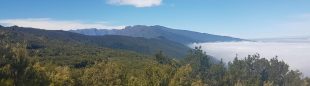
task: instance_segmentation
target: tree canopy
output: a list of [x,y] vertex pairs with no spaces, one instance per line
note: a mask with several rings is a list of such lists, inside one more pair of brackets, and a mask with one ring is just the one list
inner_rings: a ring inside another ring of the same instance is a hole
[[[62,86],[122,86],[309,86],[310,79],[302,76],[302,73],[297,70],[290,70],[288,65],[283,61],[278,60],[277,57],[269,60],[264,58],[261,58],[259,54],[251,55],[243,59],[235,58],[233,61],[226,64],[222,61],[213,63],[209,56],[198,47],[190,51],[189,52],[186,58],[179,60],[172,59],[166,56],[161,52],[152,56],[147,56],[131,53],[127,53],[123,51],[113,51],[113,54],[103,55],[108,53],[102,53],[97,56],[95,55],[89,56],[85,55],[79,58],[73,58],[69,60],[63,59],[57,59],[57,61],[62,61],[67,62],[66,64],[62,63],[54,62],[56,60],[50,59],[44,59],[38,55],[31,55],[31,49],[27,49],[28,44],[20,43],[7,43],[3,42],[0,46],[0,85],[10,86],[37,85]],[[75,51],[60,51],[63,53],[69,53]],[[67,54],[58,54],[61,56],[65,56]],[[54,53],[59,51],[50,51]],[[93,57],[94,59],[89,59]]]

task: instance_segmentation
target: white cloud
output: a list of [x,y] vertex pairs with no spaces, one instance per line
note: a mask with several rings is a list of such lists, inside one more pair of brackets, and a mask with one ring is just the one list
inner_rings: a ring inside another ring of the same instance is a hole
[[162,1],[163,0],[108,0],[109,5],[110,4],[119,5],[131,5],[137,7],[150,7],[157,6],[161,5]]
[[123,26],[113,26],[107,25],[107,24],[103,22],[87,23],[82,22],[78,21],[71,21],[59,20],[55,20],[48,18],[29,18],[27,19],[4,19],[0,20],[0,24],[6,26],[11,26],[15,25],[23,27],[28,27],[44,29],[51,30],[70,30],[79,29],[90,28],[107,29],[121,29],[125,27]]
[[222,58],[225,62],[232,61],[235,57],[237,53],[239,58],[241,58],[245,57],[250,54],[254,54],[259,53],[264,58],[270,59],[276,56],[280,56],[278,58],[288,63],[293,70],[297,69],[303,72],[306,76],[310,76],[310,67],[309,69],[310,63],[309,65],[310,59],[310,43],[308,42],[300,43],[272,42],[223,42],[219,43],[205,43],[189,45],[192,47],[197,46],[202,46],[203,50],[204,50],[210,55],[214,56],[219,59]]

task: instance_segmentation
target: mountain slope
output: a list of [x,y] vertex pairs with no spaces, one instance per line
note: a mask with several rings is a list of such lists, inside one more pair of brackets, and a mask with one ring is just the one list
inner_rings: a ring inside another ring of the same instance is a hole
[[117,35],[95,36],[89,36],[70,32],[57,30],[43,30],[30,28],[26,28],[14,26],[12,27],[2,27],[0,30],[0,38],[3,39],[9,39],[15,41],[20,41],[25,40],[29,42],[35,43],[40,45],[49,44],[53,45],[54,44],[60,44],[77,45],[75,44],[93,46],[108,48],[124,50],[133,51],[138,52],[144,54],[154,54],[160,51],[164,52],[170,56],[175,57],[183,57],[190,48],[181,44],[168,40],[161,38],[154,38],[150,39],[139,37],[115,36]]
[[114,30],[100,29],[85,29],[75,30],[71,30],[71,32],[79,33],[87,35],[119,35],[135,37],[155,38],[162,37],[160,38],[165,38],[169,40],[184,44],[189,44],[198,42],[209,42],[228,41],[241,41],[242,39],[225,36],[214,35],[205,33],[193,32],[194,31],[181,30],[173,29],[161,26],[149,26],[138,25],[134,26],[129,26],[124,29],[119,30],[113,29]]

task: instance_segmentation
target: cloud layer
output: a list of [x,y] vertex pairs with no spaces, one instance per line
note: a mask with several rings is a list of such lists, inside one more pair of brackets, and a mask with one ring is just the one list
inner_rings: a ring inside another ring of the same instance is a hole
[[119,5],[131,5],[137,7],[150,7],[157,6],[161,5],[162,1],[163,0],[108,0],[109,5],[110,4]]
[[202,46],[203,50],[205,50],[208,54],[220,59],[221,57],[225,62],[231,61],[235,58],[237,53],[239,58],[241,58],[245,57],[250,54],[254,54],[259,53],[264,58],[270,59],[276,56],[279,56],[279,60],[280,59],[286,62],[290,65],[292,69],[297,69],[303,72],[306,76],[310,76],[310,67],[309,69],[310,63],[309,65],[310,59],[310,43],[294,43],[274,42],[224,42],[220,43],[205,43],[189,45],[192,47],[197,46]]
[[55,20],[48,18],[30,18],[26,19],[4,19],[0,20],[0,25],[9,26],[18,25],[16,26],[27,27],[38,28],[50,30],[71,30],[78,29],[91,28],[108,29],[121,29],[125,27],[123,26],[114,26],[108,25],[105,23],[98,22],[92,23],[87,23],[76,21],[71,21],[59,20]]

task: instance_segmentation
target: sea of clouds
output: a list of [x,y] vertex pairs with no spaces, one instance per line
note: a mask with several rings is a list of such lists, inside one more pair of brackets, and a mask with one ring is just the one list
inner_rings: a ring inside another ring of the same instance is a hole
[[269,59],[273,58],[278,55],[278,59],[282,60],[289,64],[291,69],[296,70],[300,70],[306,76],[310,76],[310,42],[298,42],[294,43],[290,42],[218,42],[216,43],[197,43],[189,45],[192,47],[198,46],[201,46],[204,51],[209,55],[213,56],[219,59],[223,59],[226,62],[232,61],[236,56],[237,54],[238,58],[243,58],[249,55],[260,53],[261,57]]

